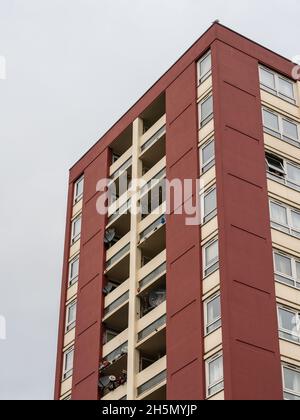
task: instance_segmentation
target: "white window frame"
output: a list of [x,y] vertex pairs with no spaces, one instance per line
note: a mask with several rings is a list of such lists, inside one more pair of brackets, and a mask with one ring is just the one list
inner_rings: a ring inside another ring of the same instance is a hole
[[220,304],[220,316],[211,322],[209,324],[208,319],[208,305],[215,300],[218,299],[220,300],[221,296],[219,291],[217,294],[215,294],[206,300],[205,299],[204,306],[204,311],[205,331],[205,336],[206,336],[212,333],[217,330],[221,327],[221,301]]
[[[277,282],[288,286],[298,290],[300,289],[300,280],[297,280],[297,273],[296,264],[300,262],[300,260],[293,256],[285,253],[276,249],[273,250],[274,268],[275,278]],[[276,255],[282,256],[291,260],[292,273],[291,277],[287,275],[284,273],[280,273],[276,268]],[[283,279],[285,278],[287,279],[286,283]],[[293,283],[293,285],[291,284],[289,283]],[[297,284],[299,284],[298,288]]]
[[300,392],[299,394],[293,390],[288,389],[285,387],[285,383],[284,378],[285,378],[284,371],[286,369],[300,373],[300,367],[288,364],[287,365],[286,363],[282,365],[282,375],[283,381],[284,399],[286,400],[290,400],[290,398],[286,398],[286,394],[288,394],[296,397],[297,400],[300,400]]
[[[279,330],[279,335],[280,339],[294,343],[300,345],[300,329],[298,333],[297,331],[297,327],[295,332],[294,334],[292,330],[287,330],[281,327],[280,326],[280,310],[284,311],[289,312],[295,316],[295,319],[297,323],[297,325],[299,324],[300,326],[300,311],[297,310],[293,308],[284,306],[285,305],[277,305],[278,320]],[[286,337],[290,335],[290,338]]]
[[199,150],[200,158],[200,173],[203,174],[205,173],[215,165],[215,151],[212,157],[206,162],[203,161],[203,150],[207,147],[212,143],[214,144],[214,151],[215,149],[215,141],[214,137],[212,137],[206,142],[202,145],[201,145]]
[[[291,103],[296,105],[297,104],[296,93],[296,85],[294,81],[275,72],[261,65],[259,67],[260,87],[264,90],[278,97]],[[261,80],[261,75],[260,77],[261,70],[266,71],[266,72],[271,74],[274,76],[275,84],[275,89],[270,88],[270,87],[263,84]],[[293,86],[293,98],[290,97],[280,92],[280,85],[279,80],[283,80],[289,83]]]
[[[84,175],[83,175],[75,181],[74,186],[74,201],[73,199],[74,204],[78,203],[82,198],[83,197],[84,181]],[[80,193],[78,193],[78,186],[82,181],[82,192]]]
[[[71,243],[72,245],[78,241],[80,239],[81,235],[81,230],[82,216],[80,215],[74,219],[72,220],[71,225]],[[79,221],[80,219],[80,233],[76,235],[75,234],[74,230],[76,222]]]
[[216,190],[216,186],[214,186],[210,188],[202,193],[201,191],[200,195],[201,209],[202,209],[201,214],[201,218],[202,224],[208,223],[211,220],[216,216],[217,212],[217,195],[216,198],[216,204],[214,209],[212,210],[207,214],[205,214],[205,198],[214,191],[215,191],[215,195],[217,194]]
[[[79,255],[78,255],[72,259],[69,263],[69,268],[68,285],[70,287],[74,285],[74,284],[78,282],[79,274]],[[78,272],[76,275],[72,276],[72,266],[74,263],[78,263]]]
[[216,259],[208,265],[207,266],[206,257],[206,249],[211,246],[215,243],[217,242],[218,245],[219,241],[218,237],[216,237],[203,246],[203,278],[205,278],[207,277],[219,269],[219,245],[218,248],[218,255]]
[[[66,327],[65,329],[67,333],[74,329],[76,325],[76,314],[77,304],[77,300],[75,299],[66,306]],[[75,315],[74,319],[69,320],[70,310],[73,306],[74,307],[75,305]]]
[[[284,204],[284,203],[271,199],[269,200],[270,206],[270,213],[271,227],[278,230],[295,237],[300,238],[300,230],[294,227],[293,226],[293,222],[292,213],[296,213],[300,215],[300,210],[296,209]],[[287,217],[287,225],[282,224],[272,219],[272,214],[271,210],[272,204],[276,205],[285,209]]]
[[200,72],[201,67],[201,63],[207,59],[210,55],[210,60],[212,60],[211,53],[210,49],[203,57],[201,57],[197,64],[198,85],[198,86],[202,84],[211,76],[212,72],[212,66],[210,66],[210,70],[201,76],[201,70]]
[[[300,126],[298,122],[287,117],[277,113],[271,109],[264,107],[263,106],[262,111],[263,123],[264,131],[268,134],[272,135],[297,147],[300,147]],[[279,127],[278,132],[273,129],[265,125],[265,117],[264,112],[267,112],[275,116],[277,119]],[[295,125],[297,129],[297,138],[292,138],[287,136],[284,132],[283,120],[284,121],[285,121]]]
[[[198,107],[199,123],[199,127],[200,129],[204,127],[206,125],[212,120],[214,116],[213,111],[213,97],[212,93],[210,93],[204,98],[200,101],[198,103]],[[209,100],[210,98],[212,102],[212,111],[203,121],[202,118],[202,106],[205,102]]]
[[282,176],[279,176],[269,171],[271,170],[268,169],[272,168],[278,171],[280,171],[278,168],[269,164],[266,157],[267,171],[268,173],[270,178],[284,184],[285,185],[290,188],[300,191],[300,183],[298,184],[297,184],[292,180],[288,178],[288,165],[294,166],[295,167],[300,170],[300,165],[299,165],[294,162],[285,159],[280,156],[276,155],[273,156],[276,157],[281,160],[281,168]]
[[72,346],[63,353],[63,368],[62,379],[65,380],[71,377],[73,373],[73,365],[68,371],[67,368],[67,356],[71,353],[73,353],[73,362],[74,360],[74,347]]
[[[224,389],[224,370],[222,376],[219,380],[214,383],[210,384],[210,378],[209,369],[210,363],[211,363],[220,358],[222,358],[223,359],[223,353],[221,352],[222,353],[218,353],[207,360],[206,361],[206,394],[207,398],[210,398],[215,395],[223,391]],[[215,391],[211,392],[212,388],[214,388],[218,386],[219,385],[221,385],[221,387]],[[224,360],[223,361],[223,369],[224,369],[224,365]]]

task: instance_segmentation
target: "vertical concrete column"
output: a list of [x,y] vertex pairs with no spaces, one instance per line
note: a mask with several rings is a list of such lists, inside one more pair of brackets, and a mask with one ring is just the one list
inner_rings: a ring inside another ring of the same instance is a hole
[[132,158],[132,202],[131,207],[132,211],[131,216],[131,228],[130,251],[130,267],[129,290],[128,344],[128,366],[127,389],[127,399],[130,400],[136,399],[136,375],[138,372],[138,353],[136,349],[136,326],[138,317],[139,307],[136,294],[138,286],[137,272],[141,264],[141,254],[138,248],[138,226],[140,219],[140,215],[138,209],[139,204],[138,199],[139,186],[138,181],[142,174],[142,170],[141,161],[139,160],[140,142],[143,130],[143,121],[138,117],[133,123],[133,135]]

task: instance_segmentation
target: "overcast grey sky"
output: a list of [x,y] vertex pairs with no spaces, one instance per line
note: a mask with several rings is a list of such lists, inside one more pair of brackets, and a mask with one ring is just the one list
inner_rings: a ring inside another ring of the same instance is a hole
[[148,88],[208,27],[217,17],[224,24],[290,58],[300,53],[299,38],[300,0],[211,0],[207,2],[200,0],[0,0],[0,56],[5,56],[7,64],[7,80],[0,80],[0,180],[1,203],[0,208],[0,315],[5,316],[7,324],[7,340],[0,342],[0,399],[52,399],[56,351],[58,308],[60,290],[68,169]]

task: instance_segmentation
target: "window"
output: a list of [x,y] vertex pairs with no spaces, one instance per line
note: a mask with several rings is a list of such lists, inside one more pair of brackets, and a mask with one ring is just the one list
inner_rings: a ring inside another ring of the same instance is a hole
[[66,332],[68,332],[74,328],[76,324],[76,310],[77,304],[75,299],[74,301],[70,303],[67,307],[66,312]]
[[199,115],[200,127],[201,127],[205,126],[208,122],[212,120],[213,116],[213,100],[211,95],[200,102],[198,106],[199,106]]
[[206,371],[207,393],[207,397],[210,397],[215,394],[219,392],[224,389],[223,370],[223,356],[222,354],[218,354],[206,362]]
[[284,399],[287,400],[300,400],[300,369],[296,367],[288,365],[284,365],[286,366],[283,366],[283,375],[284,395]]
[[220,294],[214,296],[206,301],[204,306],[205,308],[205,335],[209,334],[217,329],[221,326],[221,309]]
[[275,273],[275,277],[277,281],[288,285],[295,288],[300,289],[300,261],[293,257],[283,253],[279,251],[274,251],[274,259]]
[[266,154],[266,159],[267,169],[269,173],[276,176],[277,177],[284,178],[285,176],[285,172],[284,163],[283,159],[280,158],[274,155],[268,154]]
[[218,244],[218,240],[213,240],[213,241],[204,246],[203,252],[204,268],[204,277],[208,276],[210,274],[216,270],[218,269],[219,265]]
[[285,204],[274,201],[270,201],[270,208],[271,226],[293,236],[300,238],[300,210],[294,209],[287,206]]
[[200,163],[201,167],[200,170],[201,174],[207,172],[210,168],[214,166],[215,162],[215,160],[214,139],[211,139],[200,148]]
[[270,178],[282,183],[296,190],[300,190],[300,166],[293,162],[287,161],[280,157],[267,153],[266,158],[267,170]]
[[81,200],[83,196],[84,178],[82,175],[75,183],[74,188],[74,204],[75,204]]
[[275,75],[270,71],[263,68],[260,68],[260,81],[261,85],[270,89],[275,92],[276,92],[275,88],[276,84],[275,83]]
[[300,312],[290,308],[279,306],[278,309],[279,331],[280,338],[288,340],[300,344]]
[[263,119],[264,131],[269,134],[286,141],[300,148],[299,132],[298,123],[274,112],[265,108],[263,110]]
[[260,82],[261,88],[294,104],[296,104],[295,93],[294,89],[295,83],[292,81],[270,70],[260,66],[259,73],[260,71]]
[[210,220],[215,216],[217,212],[216,193],[216,188],[214,187],[215,188],[209,190],[203,194],[202,195],[202,210],[203,214],[202,219],[202,223],[206,223]]
[[199,60],[198,65],[198,80],[199,84],[203,83],[211,74],[211,52],[209,51],[206,55]]
[[276,114],[265,109],[263,109],[263,118],[264,128],[266,128],[268,132],[270,129],[271,134],[280,135],[279,122],[279,118]]
[[81,216],[78,217],[72,221],[71,236],[71,243],[73,244],[80,239],[81,231]]
[[73,369],[74,351],[74,347],[73,347],[69,349],[64,353],[63,373],[63,380],[68,379],[71,375],[72,377]]
[[283,138],[287,140],[292,140],[296,141],[298,146],[299,146],[299,138],[298,125],[297,123],[292,121],[285,118],[282,118],[282,128]]
[[78,281],[79,271],[79,256],[76,256],[69,264],[69,287],[76,283]]
[[286,177],[288,185],[295,188],[299,189],[300,187],[300,167],[297,165],[290,162],[286,162],[286,172],[287,176]]

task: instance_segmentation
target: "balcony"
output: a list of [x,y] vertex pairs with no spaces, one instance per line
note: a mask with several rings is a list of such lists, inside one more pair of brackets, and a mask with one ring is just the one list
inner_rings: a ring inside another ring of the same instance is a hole
[[110,146],[112,157],[112,164],[110,170],[110,175],[112,175],[122,164],[126,158],[126,157],[121,159],[121,158],[127,151],[127,155],[130,156],[130,154],[129,150],[132,146],[132,125],[130,125],[114,140]]
[[[99,386],[102,398],[106,396],[120,387],[124,387],[126,383],[127,379],[127,350],[128,344],[126,340],[122,344],[106,355],[107,348],[112,347],[112,342],[108,343],[103,349],[104,355],[99,369],[100,373]],[[119,340],[125,336],[127,332],[125,331],[122,335],[122,337],[117,337],[111,341]],[[121,392],[124,394],[124,388]]]
[[[165,388],[161,389],[165,386],[167,373],[166,370],[166,355],[143,371],[138,374],[137,379],[137,392],[139,399],[154,399],[155,396],[158,399],[164,399],[165,393]],[[160,388],[161,392],[157,392]],[[156,394],[152,395],[156,392]]]
[[149,263],[166,248],[166,228],[165,221],[162,221],[163,217],[158,220],[158,225],[146,234],[149,236],[140,237],[139,247],[141,251],[142,258],[141,262],[141,266],[147,265]]
[[146,108],[140,116],[141,120],[142,118],[143,124],[143,132],[144,134],[151,129],[154,124],[164,115],[166,111],[165,108],[165,93],[163,93],[156,99],[155,99],[153,103],[149,105],[147,109]]
[[147,287],[142,290],[139,295],[140,303],[140,316],[143,317],[152,311],[161,304],[166,301],[166,275],[161,275],[163,276],[158,276],[157,281],[153,282]]
[[154,283],[158,278],[166,273],[166,250],[164,250],[159,254],[146,265],[141,268],[138,273],[139,285],[140,289],[142,290],[143,289],[147,286]]
[[[129,210],[131,205],[131,201],[130,197],[128,200],[128,191],[127,194],[125,194],[112,204],[108,209],[108,223],[107,228],[111,226],[115,221],[124,215],[128,215],[130,220]],[[124,220],[124,219],[120,221],[120,224],[124,223],[128,223],[128,221]]]
[[132,179],[132,158],[130,157],[116,172],[114,175],[114,178],[111,179],[108,185],[109,199],[109,207],[116,207],[115,202],[126,193],[126,197],[128,197]]
[[126,235],[110,248],[107,250],[106,257],[106,268],[104,272],[108,280],[112,281],[115,283],[120,284],[129,278],[129,271],[130,249],[130,231]]
[[141,140],[141,151],[140,158],[142,162],[143,166],[143,174],[147,173],[150,169],[158,163],[165,155],[166,151],[165,147],[166,131],[166,116],[164,115],[144,134]]
[[[130,219],[130,214],[127,210],[121,214],[114,218],[106,227],[104,241],[107,249],[110,249],[129,233],[130,229],[131,217]],[[127,205],[126,208],[127,209]]]
[[155,346],[160,346],[162,342],[165,342],[166,311],[166,302],[164,301],[158,306],[146,315],[139,319],[138,324],[138,349],[146,353],[150,351],[153,352],[159,348]]
[[103,320],[103,323],[106,329],[115,332],[116,334],[120,333],[125,330],[128,326],[128,324],[129,292],[127,291],[105,308]]
[[120,175],[126,171],[131,167],[132,163],[132,147],[130,147],[122,156],[113,163],[110,167],[109,173],[111,180],[116,180]]

